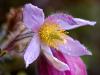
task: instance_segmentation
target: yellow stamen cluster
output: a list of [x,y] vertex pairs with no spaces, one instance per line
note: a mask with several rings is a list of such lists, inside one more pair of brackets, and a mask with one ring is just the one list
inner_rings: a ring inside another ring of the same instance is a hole
[[50,22],[51,23],[48,22],[46,23],[44,23],[41,27],[39,31],[39,34],[41,41],[52,47],[57,48],[57,44],[60,43],[64,43],[64,36],[65,38],[64,30],[61,30],[59,26],[60,25],[55,24]]

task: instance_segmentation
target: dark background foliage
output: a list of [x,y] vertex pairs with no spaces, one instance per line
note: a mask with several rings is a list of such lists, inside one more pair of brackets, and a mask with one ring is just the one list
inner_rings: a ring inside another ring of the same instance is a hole
[[[30,0],[0,0],[0,27],[3,22],[5,22],[5,18],[6,14],[9,10],[12,7],[16,8],[17,7],[23,6],[26,3],[32,2],[35,6],[36,5],[44,10],[45,15],[47,16],[53,13],[60,12],[64,12],[73,15],[75,17],[83,18],[84,19],[95,20],[97,22],[96,26],[92,27],[88,27],[88,26],[80,28],[79,28],[69,31],[69,35],[70,35],[76,39],[80,40],[80,42],[84,44],[88,49],[92,51],[93,55],[91,56],[86,56],[82,57],[85,62],[87,66],[88,75],[100,75],[100,1],[98,0],[32,0],[34,1]],[[21,58],[14,56],[16,57],[12,57],[8,56],[7,57],[3,57],[3,59],[0,58],[0,75],[37,75],[33,73],[35,73],[34,66],[35,63],[33,64],[26,70],[24,66],[23,60]],[[2,27],[0,30],[1,31],[2,31]],[[2,36],[1,34],[0,32],[0,36]]]

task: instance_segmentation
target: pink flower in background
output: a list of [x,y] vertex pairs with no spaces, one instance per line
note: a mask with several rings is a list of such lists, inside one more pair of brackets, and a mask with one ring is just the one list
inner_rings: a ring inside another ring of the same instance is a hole
[[[79,56],[86,55],[91,55],[91,52],[87,50],[88,49],[83,46],[85,45],[80,44],[80,42],[71,38],[72,37],[68,36],[68,32],[65,30],[69,30],[82,26],[90,25],[93,26],[97,23],[93,21],[84,20],[79,18],[75,18],[67,14],[62,13],[58,13],[51,15],[45,19],[45,17],[42,9],[38,8],[38,7],[31,4],[26,4],[23,11],[23,21],[25,25],[25,26],[34,32],[34,35],[27,48],[24,55],[24,59],[27,67],[37,59],[40,54],[40,51],[46,58],[48,62],[49,60],[50,67],[48,67],[48,69],[50,72],[50,74],[42,73],[40,74],[43,75],[86,75],[86,69],[84,64],[79,57]],[[45,70],[47,68],[45,68],[46,66],[45,65],[49,63],[45,63],[44,66],[44,68],[42,64],[41,65],[41,67],[45,69],[41,69],[40,67],[40,70]],[[41,59],[42,61],[40,62],[43,63],[43,60]],[[45,59],[44,63],[46,61]],[[40,71],[42,72],[44,71]],[[47,72],[46,70],[45,72]]]
[[53,53],[55,57],[64,62],[67,64],[68,64],[68,65],[70,69],[71,70],[61,71],[60,71],[54,68],[47,60],[45,60],[47,59],[42,56],[40,57],[39,64],[39,75],[87,75],[86,67],[82,60],[81,61],[80,57],[67,56],[68,55],[64,56],[61,52],[59,52],[55,50],[53,50]]

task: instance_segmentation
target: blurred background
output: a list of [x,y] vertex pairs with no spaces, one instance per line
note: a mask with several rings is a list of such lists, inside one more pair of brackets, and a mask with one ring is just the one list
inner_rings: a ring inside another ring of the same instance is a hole
[[[10,10],[10,8],[14,8],[16,9],[20,7],[24,7],[22,6],[26,3],[32,2],[31,3],[43,9],[46,16],[47,16],[53,13],[60,12],[64,12],[70,14],[75,17],[91,20],[96,21],[97,23],[94,27],[84,26],[86,27],[79,28],[69,31],[69,35],[75,38],[76,39],[80,40],[80,42],[84,44],[88,49],[92,51],[93,55],[91,56],[83,56],[82,58],[86,64],[87,66],[88,75],[100,75],[100,0],[8,0],[0,0],[0,44],[2,44],[3,40],[7,39],[3,37],[9,32],[10,27],[7,24],[6,17]],[[17,56],[12,57],[9,54],[2,57],[3,53],[0,56],[0,75],[36,75],[36,70],[34,70],[34,62],[26,71],[25,66],[23,60],[23,59]]]

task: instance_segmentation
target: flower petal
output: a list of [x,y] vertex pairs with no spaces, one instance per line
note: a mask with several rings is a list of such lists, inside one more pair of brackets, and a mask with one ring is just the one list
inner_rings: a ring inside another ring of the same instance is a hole
[[[83,62],[80,57],[74,57],[66,55],[65,55],[62,53],[56,50],[53,50],[53,52],[54,56],[60,60],[61,60],[68,64],[68,65],[70,69],[70,73],[67,71],[65,71],[65,75],[68,75],[66,74],[71,75],[87,75],[86,68],[85,64]],[[59,75],[59,74],[58,73],[58,75]],[[63,74],[62,73],[62,75],[63,75]]]
[[62,52],[68,55],[75,56],[89,55],[93,55],[92,54],[91,52],[87,50],[87,48],[78,41],[71,38],[72,37],[67,36],[66,41],[66,42],[63,46],[63,44],[58,46],[58,49]]
[[24,58],[26,65],[26,67],[30,66],[28,65],[35,61],[38,57],[40,53],[40,44],[39,39],[37,35],[38,34],[34,34],[34,35],[29,45],[26,50],[25,55],[24,53]]
[[60,71],[54,67],[47,61],[45,57],[41,56],[39,62],[38,67],[39,71],[39,75],[71,75],[70,72],[70,70],[62,71]]
[[52,53],[50,48],[47,46],[42,44],[41,47],[43,49],[43,53],[46,57],[52,64],[55,68],[61,71],[69,70],[69,69],[68,65],[54,57]]
[[60,25],[61,28],[65,30],[68,30],[76,28],[83,26],[89,25],[92,26],[93,26],[97,23],[93,21],[84,20],[79,18],[75,18],[70,15],[69,15],[62,13],[56,13],[58,14],[54,14],[50,16],[46,19],[46,21],[50,20],[55,22]]
[[66,56],[65,57],[70,68],[70,70],[71,74],[69,75],[87,75],[87,72],[86,69],[87,71],[86,66],[84,63],[81,59],[80,57],[76,57]]
[[34,30],[32,31],[37,31],[39,27],[43,24],[44,20],[44,14],[42,9],[38,8],[38,7],[31,4],[26,4],[23,10],[23,18],[24,24],[25,24],[27,28]]
[[81,57],[76,57],[66,56],[68,55],[65,56],[60,52],[56,50],[52,50],[55,57],[58,58],[58,59],[63,61],[63,62],[67,63],[70,69],[71,70],[61,71],[60,71],[56,69],[51,65],[49,64],[45,58],[41,56],[39,62],[39,74],[42,75],[87,75],[85,63],[84,65],[83,61],[79,58]]

